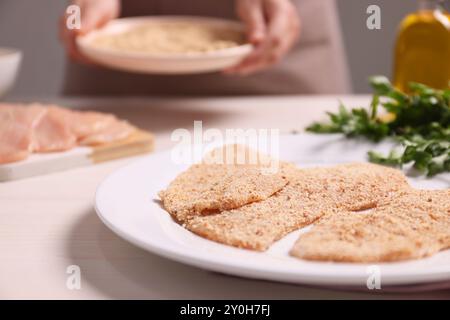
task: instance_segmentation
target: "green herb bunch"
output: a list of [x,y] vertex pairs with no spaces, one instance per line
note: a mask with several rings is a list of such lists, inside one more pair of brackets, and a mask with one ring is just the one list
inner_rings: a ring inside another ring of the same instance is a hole
[[450,172],[450,90],[437,90],[418,83],[410,83],[410,93],[406,94],[394,88],[388,79],[382,76],[377,76],[370,79],[370,83],[374,90],[374,95],[369,109],[363,108],[349,109],[341,104],[338,113],[328,113],[330,122],[324,123],[314,123],[308,127],[307,131],[318,133],[342,133],[349,137],[365,137],[373,141],[377,142],[389,137],[393,137],[401,143],[404,148],[395,148],[388,155],[384,155],[370,151],[368,155],[371,162],[387,165],[400,166],[413,163],[413,167],[430,177],[442,172]]

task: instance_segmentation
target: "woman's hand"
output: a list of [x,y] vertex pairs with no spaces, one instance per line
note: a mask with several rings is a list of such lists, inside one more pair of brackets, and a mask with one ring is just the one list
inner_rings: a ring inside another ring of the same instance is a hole
[[81,16],[81,29],[69,29],[66,25],[67,17],[66,13],[61,19],[60,24],[60,37],[65,46],[68,55],[74,60],[85,63],[89,63],[91,62],[78,51],[76,43],[76,37],[87,33],[102,26],[111,20],[117,18],[120,14],[120,0],[73,0],[71,4],[80,6]]
[[246,75],[263,70],[279,62],[289,51],[293,46],[297,40],[300,32],[300,19],[297,10],[290,0],[236,0],[236,8],[238,16],[246,26],[248,41],[254,45],[254,51],[239,64],[225,71],[225,73]]

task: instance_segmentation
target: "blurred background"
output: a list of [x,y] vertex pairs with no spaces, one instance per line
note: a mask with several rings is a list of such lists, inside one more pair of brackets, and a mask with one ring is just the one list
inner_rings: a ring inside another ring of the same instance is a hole
[[[63,49],[59,44],[57,24],[60,16],[67,5],[66,1],[54,0],[40,0],[36,1],[22,0],[0,0],[0,42],[1,46],[20,48],[24,53],[24,59],[21,72],[16,85],[10,96],[37,96],[58,95],[61,90],[65,57]],[[337,0],[340,18],[351,76],[354,93],[366,93],[370,92],[367,82],[367,76],[375,74],[382,74],[390,76],[392,72],[393,47],[397,28],[401,20],[407,13],[415,10],[418,2],[414,0]],[[382,30],[368,30],[366,26],[367,7],[373,4],[380,5],[382,12]]]

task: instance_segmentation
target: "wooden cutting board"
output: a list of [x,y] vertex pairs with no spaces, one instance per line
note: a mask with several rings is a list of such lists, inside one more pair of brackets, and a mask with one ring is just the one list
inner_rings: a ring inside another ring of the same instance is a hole
[[78,147],[68,151],[42,154],[31,154],[28,159],[22,161],[0,165],[0,182],[9,181],[66,170],[77,167],[91,165],[111,160],[152,152],[154,149],[154,136],[149,132],[140,130],[130,136],[126,139],[104,145],[93,147]]

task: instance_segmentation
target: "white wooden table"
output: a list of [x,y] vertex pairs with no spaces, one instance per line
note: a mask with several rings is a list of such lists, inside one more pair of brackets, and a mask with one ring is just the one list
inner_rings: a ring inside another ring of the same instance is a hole
[[[19,181],[0,184],[0,299],[28,298],[45,299],[103,299],[107,298],[210,299],[246,299],[355,298],[450,298],[450,292],[440,291],[425,293],[406,294],[349,292],[236,278],[202,270],[176,263],[149,253],[135,247],[115,235],[100,222],[93,209],[94,196],[97,185],[110,173],[135,159],[127,159]],[[171,147],[170,134],[176,128],[192,129],[194,120],[203,120],[203,127],[224,129],[229,128],[278,128],[283,132],[299,129],[314,120],[321,119],[325,110],[336,110],[339,99],[352,106],[367,105],[370,98],[362,96],[361,97],[290,97],[187,99],[141,99],[137,98],[121,99],[42,99],[75,107],[98,108],[107,111],[112,111],[138,125],[155,133],[158,152]],[[81,290],[69,290],[66,285],[67,277],[66,270],[71,264],[81,267]]]

